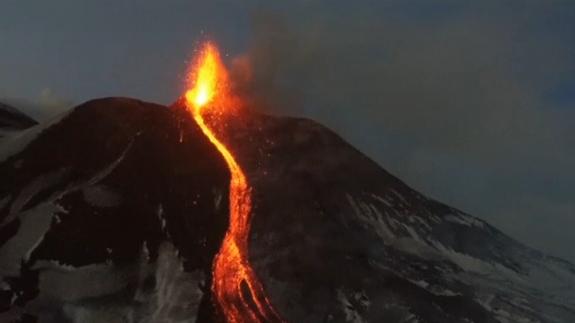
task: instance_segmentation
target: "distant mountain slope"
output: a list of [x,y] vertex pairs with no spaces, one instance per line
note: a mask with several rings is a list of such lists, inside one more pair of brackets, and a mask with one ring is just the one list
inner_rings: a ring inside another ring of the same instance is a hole
[[19,130],[27,128],[37,124],[37,122],[28,116],[14,108],[8,105],[4,104],[0,102],[0,130]]

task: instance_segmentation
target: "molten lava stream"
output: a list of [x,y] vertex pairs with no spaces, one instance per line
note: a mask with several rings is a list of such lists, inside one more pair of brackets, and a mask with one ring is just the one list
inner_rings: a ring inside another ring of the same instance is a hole
[[[190,81],[194,83],[186,93],[186,106],[203,132],[225,159],[231,174],[229,197],[230,216],[229,221],[229,227],[213,265],[213,272],[212,291],[221,310],[229,322],[273,322],[282,321],[266,297],[262,287],[249,263],[248,256],[248,241],[250,225],[251,203],[251,196],[250,187],[243,171],[235,159],[232,153],[217,137],[204,118],[205,113],[210,112],[210,117],[215,116],[224,108],[228,108],[234,102],[229,90],[226,70],[220,58],[217,48],[212,43],[207,43],[203,47],[194,67]],[[213,123],[219,120],[210,118]]]

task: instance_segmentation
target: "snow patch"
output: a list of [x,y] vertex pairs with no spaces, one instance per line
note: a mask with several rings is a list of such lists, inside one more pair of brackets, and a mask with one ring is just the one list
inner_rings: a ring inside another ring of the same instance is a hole
[[0,275],[4,276],[13,275],[17,275],[20,269],[21,259],[27,259],[35,249],[40,245],[51,225],[53,214],[63,211],[58,205],[51,203],[42,203],[36,207],[20,214],[21,224],[18,233],[4,244],[0,249]]
[[457,223],[463,225],[471,227],[473,226],[480,227],[484,227],[484,223],[478,219],[475,218],[471,216],[463,214],[451,214],[446,216],[445,215],[445,220],[453,223]]
[[345,318],[346,322],[355,323],[366,323],[367,321],[363,319],[359,312],[341,289],[337,290],[337,298],[340,303],[343,307],[343,311],[345,314]]
[[348,194],[347,196],[348,202],[351,206],[355,213],[357,217],[361,219],[363,224],[367,227],[373,229],[377,236],[381,238],[385,243],[390,244],[396,236],[389,227],[384,219],[382,215],[376,207],[370,204],[365,203],[357,200]]
[[6,160],[10,157],[16,155],[22,151],[42,133],[47,129],[60,122],[66,118],[70,113],[72,111],[69,111],[60,115],[48,122],[41,124],[39,124],[27,129],[13,134],[2,139],[2,144],[0,147],[0,162],[4,162]]

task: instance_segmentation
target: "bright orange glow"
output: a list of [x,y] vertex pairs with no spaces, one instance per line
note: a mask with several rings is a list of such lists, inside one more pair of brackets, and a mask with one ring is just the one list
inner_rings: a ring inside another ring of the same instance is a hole
[[208,42],[202,50],[200,57],[199,66],[196,66],[195,77],[193,87],[192,89],[187,91],[186,96],[187,102],[192,103],[193,108],[200,109],[213,100],[219,86],[226,85],[221,83],[224,80],[227,84],[227,80],[222,79],[223,77],[228,78],[225,76],[225,70],[219,58],[219,55],[215,46]]
[[[263,289],[249,263],[248,256],[248,241],[250,225],[251,205],[251,194],[249,184],[244,173],[231,152],[218,138],[204,118],[204,114],[211,113],[221,113],[230,107],[233,102],[229,89],[227,72],[222,62],[217,49],[212,43],[207,43],[203,47],[195,64],[190,81],[190,88],[185,95],[187,108],[203,132],[224,158],[230,171],[231,176],[229,192],[229,204],[230,210],[229,227],[213,265],[213,272],[212,291],[221,310],[229,322],[266,322],[281,321],[266,297]],[[214,122],[218,122],[217,115],[215,119],[210,118]]]

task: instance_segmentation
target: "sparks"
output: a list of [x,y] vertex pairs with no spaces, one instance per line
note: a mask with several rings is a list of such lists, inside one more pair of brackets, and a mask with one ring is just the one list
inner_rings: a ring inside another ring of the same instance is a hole
[[231,175],[229,195],[229,203],[230,211],[229,226],[219,251],[214,260],[213,269],[212,291],[222,312],[229,322],[276,322],[281,320],[266,297],[261,285],[249,263],[248,256],[248,241],[250,225],[251,205],[251,195],[249,183],[242,169],[236,161],[232,153],[218,138],[204,118],[204,114],[208,111],[222,113],[223,109],[230,108],[234,101],[230,92],[227,72],[223,64],[216,46],[209,42],[202,47],[190,78],[189,90],[185,94],[186,106],[204,134],[217,149],[225,160]]

